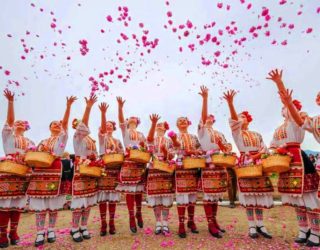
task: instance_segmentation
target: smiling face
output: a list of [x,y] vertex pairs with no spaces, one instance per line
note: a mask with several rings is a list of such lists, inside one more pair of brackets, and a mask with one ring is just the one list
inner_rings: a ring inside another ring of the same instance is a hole
[[131,118],[133,117],[129,118],[128,123],[128,127],[132,129],[136,129],[138,124],[137,119],[135,118]]
[[241,113],[242,114],[238,114],[238,119],[242,121],[242,127],[243,129],[247,129],[249,124],[248,120],[246,116],[247,115],[245,115]]
[[114,129],[114,127],[113,123],[109,122],[106,122],[106,132],[109,133],[113,133]]
[[183,129],[187,129],[189,126],[189,122],[187,118],[185,117],[182,117],[178,118],[176,123],[179,130]]
[[316,98],[316,102],[318,106],[319,105],[320,107],[320,92],[319,92]]
[[208,126],[212,126],[214,124],[215,120],[215,118],[214,117],[210,115],[210,116],[207,117],[205,124]]
[[158,123],[156,126],[156,132],[158,136],[163,136],[165,134],[166,130],[164,123]]
[[59,134],[62,130],[62,122],[60,121],[54,121],[52,122],[51,122],[50,126],[50,130],[52,134]]
[[25,122],[26,121],[18,120],[14,122],[14,129],[15,133],[22,134],[26,131],[26,127]]

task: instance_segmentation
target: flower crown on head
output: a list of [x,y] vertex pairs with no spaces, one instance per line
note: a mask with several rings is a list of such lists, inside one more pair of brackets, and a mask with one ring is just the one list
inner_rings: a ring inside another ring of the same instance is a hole
[[295,100],[292,101],[292,102],[297,110],[300,111],[302,109],[302,105],[301,102],[295,99]]
[[253,118],[252,117],[248,111],[243,111],[241,114],[245,116],[248,122],[248,123],[252,122]]
[[72,128],[75,129],[76,129],[79,124],[80,124],[81,120],[75,118],[74,120],[73,118],[72,124]]
[[30,125],[28,121],[24,121],[25,129],[26,131],[30,129],[31,129]]
[[136,121],[137,126],[141,123],[140,118],[132,116],[126,119],[127,123],[130,119],[135,119]]

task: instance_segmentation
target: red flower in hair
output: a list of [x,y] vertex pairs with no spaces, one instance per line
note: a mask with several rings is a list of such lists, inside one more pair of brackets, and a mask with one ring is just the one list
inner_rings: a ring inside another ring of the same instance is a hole
[[169,125],[165,120],[164,125],[165,129],[168,130],[170,129]]
[[116,128],[116,123],[113,121],[106,121],[112,124],[113,125],[113,129],[115,132]]
[[299,112],[302,108],[301,102],[297,100],[293,100],[293,103],[295,107]]
[[244,111],[240,114],[244,115],[249,123],[253,120],[252,116],[250,115],[248,111]]

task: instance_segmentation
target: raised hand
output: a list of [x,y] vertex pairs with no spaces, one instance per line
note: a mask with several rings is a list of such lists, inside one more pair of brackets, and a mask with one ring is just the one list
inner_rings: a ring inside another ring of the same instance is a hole
[[292,101],[292,96],[293,90],[286,89],[285,91],[280,91],[279,93],[282,103],[286,106],[288,106]]
[[269,77],[266,78],[266,79],[274,81],[275,83],[279,83],[282,82],[282,72],[284,71],[276,69],[274,70],[273,70],[268,73]]
[[121,108],[125,105],[124,104],[126,101],[121,98],[123,97],[117,97],[117,101],[120,108]]
[[97,102],[97,96],[95,95],[91,95],[89,99],[85,97],[85,99],[87,106],[91,108],[94,104],[95,103]]
[[149,116],[152,123],[155,124],[159,121],[161,117],[157,114],[153,114]]
[[103,102],[99,105],[99,108],[102,113],[106,113],[107,110],[109,106],[107,103]]
[[200,88],[201,92],[200,90],[199,95],[203,96],[201,97],[204,98],[208,98],[208,93],[209,89],[205,86],[203,84]]
[[13,102],[14,100],[14,93],[10,91],[7,89],[5,90],[4,91],[4,95],[9,102]]
[[226,92],[224,92],[223,97],[228,103],[233,103],[234,95],[235,97],[236,93],[234,90],[230,90]]
[[77,97],[73,96],[68,97],[66,98],[67,102],[67,106],[71,106],[77,99]]

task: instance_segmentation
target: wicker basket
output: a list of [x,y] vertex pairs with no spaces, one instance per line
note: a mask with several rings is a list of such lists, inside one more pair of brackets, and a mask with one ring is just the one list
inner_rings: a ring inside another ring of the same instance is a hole
[[107,166],[117,166],[122,164],[124,160],[124,155],[122,154],[104,154],[102,158],[102,159]]
[[134,161],[140,163],[148,163],[150,161],[151,155],[150,153],[141,151],[139,150],[132,150],[132,148],[129,152],[129,160]]
[[101,177],[102,172],[102,168],[93,166],[91,167],[90,165],[90,167],[86,165],[82,164],[79,167],[79,171],[81,175],[93,177]]
[[263,170],[263,172],[270,173],[280,173],[287,172],[290,168],[291,157],[287,155],[281,155],[275,154],[277,155],[272,155],[262,160]]
[[12,161],[6,160],[1,162],[0,163],[0,172],[3,173],[16,175],[21,176],[25,176],[28,171],[28,166],[21,164],[16,163]]
[[47,168],[51,166],[55,159],[55,156],[52,155],[47,152],[42,152],[36,151],[38,152],[30,151],[28,152],[27,152],[24,159],[27,164],[28,165],[32,167],[43,168]]
[[206,164],[206,160],[203,158],[192,158],[188,157],[184,159],[183,160],[183,168],[186,169],[205,168]]
[[175,169],[175,165],[171,165],[167,162],[163,161],[159,161],[158,159],[154,159],[153,161],[153,165],[154,169],[160,170],[163,171],[170,173],[173,173]]
[[242,178],[252,178],[261,177],[262,175],[262,165],[253,165],[244,167],[236,168],[236,172],[237,178],[241,179]]
[[234,167],[236,163],[237,157],[233,155],[215,154],[211,156],[212,163],[218,166],[222,166],[227,168],[232,167]]

